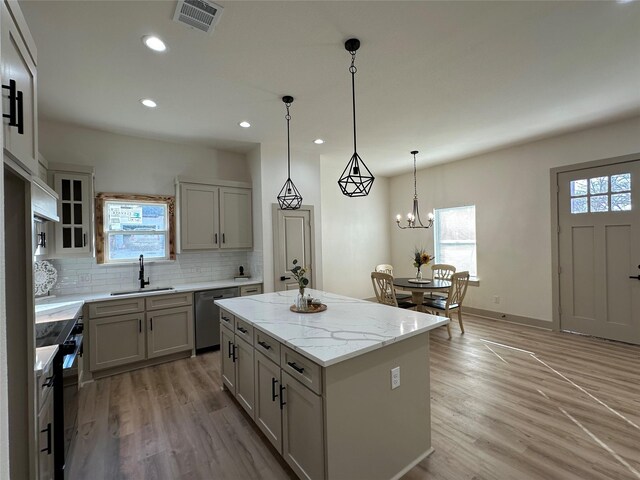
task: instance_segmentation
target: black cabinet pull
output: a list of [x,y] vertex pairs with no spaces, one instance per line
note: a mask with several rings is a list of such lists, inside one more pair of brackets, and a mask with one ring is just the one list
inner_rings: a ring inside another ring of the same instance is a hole
[[45,382],[43,382],[42,388],[51,387],[53,384],[55,375],[51,375],[53,376],[46,377]]
[[142,323],[140,318],[139,321],[139,333],[142,333]]
[[228,358],[232,358],[232,347],[233,345],[231,341],[228,341]]
[[274,402],[279,395],[277,394],[276,393],[276,385],[278,382],[279,381],[275,378],[272,378],[272,402],[273,400]]
[[83,235],[83,247],[87,245],[87,235],[85,232]]
[[284,398],[283,392],[287,388],[282,385],[281,384],[279,388],[280,398],[280,408],[282,411],[285,404],[286,406],[286,401],[285,403]]
[[150,318],[150,330],[153,331],[153,318]]
[[46,248],[46,234],[45,232],[41,232],[37,234],[38,238],[37,245],[41,247]]
[[52,445],[51,438],[52,428],[51,430],[52,424],[48,423],[47,427],[45,429],[41,430],[41,433],[47,433],[47,446],[39,451],[46,452],[49,456],[52,452]]
[[230,319],[228,317],[222,316],[221,317],[223,320],[224,321],[228,323],[229,321],[230,323]]
[[280,280],[283,281],[291,279],[291,277],[283,276],[282,277],[281,275]]
[[214,235],[215,238],[214,243],[217,244],[218,244],[218,235],[216,232]]
[[9,126],[17,127],[19,135],[24,133],[23,120],[23,94],[21,91],[17,91],[17,85],[15,80],[10,80],[8,85],[2,85],[2,88],[9,90],[9,95],[10,107],[9,114],[3,114],[3,117],[9,119]]
[[304,368],[302,367],[296,366],[298,365],[294,362],[287,362],[288,365],[299,373],[303,374],[302,373],[304,372]]
[[237,326],[237,330],[244,334],[245,334],[249,331],[241,326]]
[[237,347],[234,343],[233,346],[233,362],[235,363],[237,359],[236,351]]
[[632,279],[635,279],[640,280],[640,275],[636,276],[631,276],[628,278]]
[[225,236],[224,232],[222,235],[222,242],[223,244],[226,243]]
[[257,292],[257,289],[253,289],[251,290],[247,290],[244,292],[249,293],[253,293]]
[[265,342],[263,341],[258,341],[258,344],[263,347],[263,348],[267,350],[271,349],[271,346]]

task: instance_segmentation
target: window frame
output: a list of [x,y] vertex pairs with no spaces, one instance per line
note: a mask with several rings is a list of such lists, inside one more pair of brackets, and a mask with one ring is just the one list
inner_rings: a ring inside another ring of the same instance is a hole
[[[175,196],[131,194],[107,193],[98,193],[95,198],[96,240],[96,260],[98,264],[105,264],[112,265],[134,263],[139,260],[136,258],[117,260],[107,260],[109,234],[104,230],[105,218],[105,207],[107,202],[135,203],[161,203],[166,206],[167,214],[167,226],[168,230],[160,232],[166,234],[165,250],[167,254],[164,258],[149,259],[150,262],[157,261],[172,261],[176,259],[175,244],[176,229],[175,228]],[[141,236],[149,233],[137,233]],[[135,231],[127,232],[136,235]]]
[[[474,245],[475,272],[470,267],[469,273],[472,278],[478,278],[477,245],[477,231],[476,208],[475,204],[470,205],[463,205],[451,207],[446,207],[434,209],[434,223],[433,230],[434,254],[436,263],[446,263],[441,257],[441,244],[450,245]],[[448,211],[460,209],[467,209],[469,208],[473,208],[474,226],[475,240],[471,241],[460,240],[454,241],[440,241],[440,216],[443,211]],[[463,271],[456,265],[455,265],[457,270]]]

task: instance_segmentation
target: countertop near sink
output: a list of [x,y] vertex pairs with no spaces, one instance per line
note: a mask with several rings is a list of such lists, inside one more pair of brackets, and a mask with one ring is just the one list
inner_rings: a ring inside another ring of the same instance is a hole
[[153,291],[123,295],[112,296],[110,292],[96,293],[89,293],[59,296],[55,297],[46,297],[36,300],[36,323],[65,320],[74,318],[85,303],[122,299],[140,296],[163,295],[193,291],[192,292],[222,288],[258,284],[262,283],[262,279],[256,277],[251,279],[239,280],[232,279],[174,285],[174,290],[169,290]]

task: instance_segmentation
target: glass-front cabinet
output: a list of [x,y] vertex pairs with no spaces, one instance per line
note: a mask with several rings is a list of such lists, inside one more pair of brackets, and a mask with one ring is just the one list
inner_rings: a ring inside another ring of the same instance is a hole
[[59,194],[59,211],[60,221],[55,224],[55,235],[54,239],[56,255],[93,256],[93,250],[93,173],[84,172],[52,171],[53,189]]

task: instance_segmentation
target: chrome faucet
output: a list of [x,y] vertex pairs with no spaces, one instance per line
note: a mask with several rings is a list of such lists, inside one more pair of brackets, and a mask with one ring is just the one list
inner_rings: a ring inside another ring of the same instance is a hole
[[150,284],[150,280],[148,277],[146,281],[144,279],[144,258],[142,254],[139,257],[139,267],[140,265],[139,275],[140,287],[141,289]]

